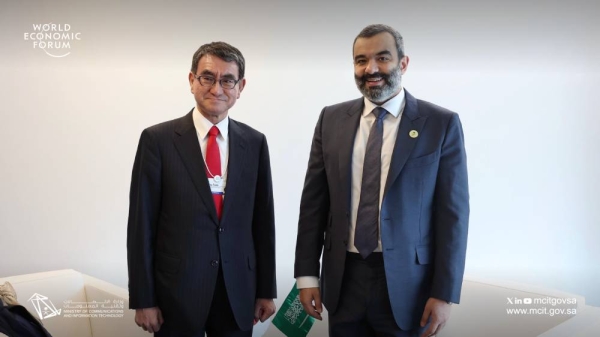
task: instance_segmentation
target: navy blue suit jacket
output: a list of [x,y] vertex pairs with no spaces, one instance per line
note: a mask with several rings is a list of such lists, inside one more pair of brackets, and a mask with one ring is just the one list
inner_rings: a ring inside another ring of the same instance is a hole
[[222,268],[226,288],[236,321],[242,330],[250,330],[253,324],[255,298],[276,298],[274,209],[269,154],[265,136],[247,125],[230,119],[229,126],[229,155],[226,186],[222,217],[219,222],[208,183],[200,146],[191,112],[187,116],[147,128],[141,135],[132,174],[127,242],[128,258],[130,309],[159,306],[170,326],[184,333],[191,334],[202,329],[210,308],[219,268]]
[[[464,271],[469,213],[469,202],[466,157],[461,124],[457,114],[443,108],[415,98],[406,91],[406,105],[401,119],[384,192],[380,215],[381,236],[386,278],[393,314],[400,329],[409,330],[418,325],[428,298],[432,297],[455,303],[459,302]],[[324,108],[316,125],[301,202],[295,261],[295,276],[320,276],[323,302],[328,310],[334,313],[337,309],[344,271],[350,223],[351,161],[355,137],[365,102],[361,98]],[[415,139],[409,135],[413,130],[419,132]],[[319,273],[321,252],[323,252],[321,273]]]

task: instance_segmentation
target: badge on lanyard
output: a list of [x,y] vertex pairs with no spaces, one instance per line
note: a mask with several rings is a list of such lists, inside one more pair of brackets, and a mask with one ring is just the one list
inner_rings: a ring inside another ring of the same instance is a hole
[[209,184],[212,194],[218,194],[223,195],[224,193],[225,186],[225,182],[223,178],[221,176],[217,175],[209,179],[208,177],[208,180]]

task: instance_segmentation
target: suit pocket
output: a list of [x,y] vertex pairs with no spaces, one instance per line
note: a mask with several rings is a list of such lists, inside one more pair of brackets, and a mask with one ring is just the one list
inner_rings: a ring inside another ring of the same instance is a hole
[[417,264],[423,265],[430,264],[431,262],[432,256],[433,254],[430,246],[428,245],[421,245],[416,247]]
[[406,167],[418,167],[430,165],[438,160],[438,152],[433,152],[433,153],[419,157],[415,158],[411,158],[406,161],[405,166]]
[[250,254],[248,257],[248,266],[249,270],[255,270],[256,268],[256,259],[254,254]]
[[167,274],[176,274],[179,270],[181,259],[170,256],[158,251],[157,250],[155,257],[155,263],[157,270]]

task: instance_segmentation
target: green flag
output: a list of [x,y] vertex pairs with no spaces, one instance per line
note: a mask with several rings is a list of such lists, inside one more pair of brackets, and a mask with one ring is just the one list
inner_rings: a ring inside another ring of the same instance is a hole
[[273,324],[284,334],[288,337],[306,337],[310,330],[314,322],[314,318],[308,315],[304,310],[299,298],[299,292],[295,283],[293,287],[272,321]]

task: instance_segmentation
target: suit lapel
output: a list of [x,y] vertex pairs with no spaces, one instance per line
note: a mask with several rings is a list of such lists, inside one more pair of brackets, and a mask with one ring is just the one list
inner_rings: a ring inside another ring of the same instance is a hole
[[180,124],[176,127],[174,139],[175,145],[183,162],[191,177],[195,187],[215,224],[219,223],[207,178],[201,150],[196,130],[193,123],[192,111],[182,118]]
[[419,137],[411,137],[410,134],[414,129],[421,136],[421,130],[427,118],[419,114],[417,101],[409,92],[405,90],[405,107],[402,115],[389,169],[384,192],[384,199],[391,185],[395,181],[402,169],[414,147]]
[[341,196],[347,196],[346,205],[348,212],[350,209],[351,195],[350,190],[352,183],[351,177],[352,159],[352,154],[354,146],[354,141],[359,125],[361,113],[364,108],[364,102],[362,98],[356,100],[355,104],[348,110],[346,114],[342,114],[337,130],[337,143],[340,150],[339,155],[339,172],[341,191]]
[[236,122],[230,118],[229,123],[229,153],[226,180],[226,186],[222,216],[221,221],[223,223],[230,217],[229,213],[233,213],[229,209],[234,209],[235,199],[238,190],[245,188],[244,185],[242,174],[247,161],[246,154],[246,144],[247,142],[243,131]]

